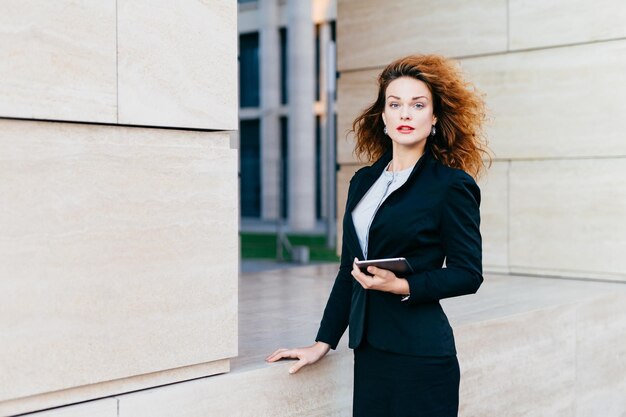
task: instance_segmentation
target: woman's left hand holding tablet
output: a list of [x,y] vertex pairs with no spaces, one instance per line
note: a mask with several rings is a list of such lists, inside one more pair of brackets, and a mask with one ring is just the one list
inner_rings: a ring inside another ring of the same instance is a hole
[[354,261],[351,273],[352,275],[364,289],[368,289],[382,291],[397,294],[407,294],[409,291],[409,286],[406,280],[398,277],[391,271],[372,266],[368,266],[367,272],[372,275],[368,275],[361,271]]

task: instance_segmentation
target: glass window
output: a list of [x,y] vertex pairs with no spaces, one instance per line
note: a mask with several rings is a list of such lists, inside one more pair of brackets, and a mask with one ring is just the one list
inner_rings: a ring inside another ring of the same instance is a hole
[[260,140],[260,124],[259,119],[254,119],[250,120],[240,120],[240,208],[242,217],[251,217],[256,218],[260,217],[261,203]]
[[280,29],[280,77],[281,99],[281,104],[287,104],[288,100],[288,78],[287,55],[287,31],[284,27]]
[[320,87],[321,65],[321,44],[320,33],[321,25],[317,24],[315,26],[315,100],[318,101],[320,100]]
[[239,36],[239,65],[240,107],[258,107],[260,104],[260,80],[259,57],[259,36],[257,32],[255,33],[243,34]]
[[280,217],[283,219],[287,219],[288,213],[288,167],[289,169],[288,160],[288,118],[283,115],[280,119],[281,143],[281,156],[280,154],[281,162],[281,174],[280,178],[281,184],[281,210]]
[[316,218],[321,220],[322,216],[322,192],[321,169],[322,148],[321,143],[322,138],[321,123],[321,117],[316,115],[315,120],[315,126],[316,130],[315,141],[315,208]]

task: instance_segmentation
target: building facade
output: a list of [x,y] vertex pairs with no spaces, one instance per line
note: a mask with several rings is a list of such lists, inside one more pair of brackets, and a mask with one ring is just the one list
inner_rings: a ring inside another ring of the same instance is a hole
[[329,171],[328,155],[328,73],[335,74],[333,62],[329,62],[329,45],[335,41],[335,24],[336,8],[334,2],[316,0],[295,1],[269,0],[247,1],[239,0],[239,26],[240,132],[240,180],[241,214],[243,219],[256,219],[264,221],[286,220],[291,230],[314,231],[319,221],[327,217],[327,175]]

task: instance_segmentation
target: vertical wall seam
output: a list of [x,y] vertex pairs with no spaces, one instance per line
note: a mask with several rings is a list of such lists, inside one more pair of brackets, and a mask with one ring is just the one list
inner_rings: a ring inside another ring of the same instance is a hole
[[118,5],[118,1],[116,0],[115,3],[115,24],[116,46],[116,123],[119,124],[119,55],[118,36],[119,38],[118,32],[119,28]]
[[512,0],[505,0],[506,2],[506,30],[507,34],[506,49],[509,53],[511,44],[510,39],[510,1]]
[[507,253],[507,269],[508,273],[511,273],[511,215],[510,211],[511,203],[511,179],[510,181],[511,172],[512,160],[509,160],[507,164],[506,181],[507,198],[506,201],[506,218],[507,224],[506,231]]
[[577,415],[577,401],[576,401],[578,370],[578,357],[577,353],[578,347],[578,329],[579,311],[580,307],[575,307],[574,310],[574,359],[574,380],[572,396],[572,401],[573,415]]

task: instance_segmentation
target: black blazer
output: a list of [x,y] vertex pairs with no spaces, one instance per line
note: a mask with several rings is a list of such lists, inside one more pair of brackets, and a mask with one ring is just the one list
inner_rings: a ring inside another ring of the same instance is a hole
[[475,293],[483,281],[479,207],[480,191],[473,178],[462,170],[446,167],[427,150],[417,162],[405,184],[389,195],[379,208],[370,227],[368,250],[370,259],[397,257],[406,257],[415,273],[405,277],[410,286],[410,298],[403,302],[400,295],[374,290],[366,290],[350,275],[354,257],[364,259],[352,219],[351,212],[381,174],[392,157],[390,150],[372,165],[358,170],[350,181],[343,224],[343,238],[340,268],[323,314],[316,340],[325,342],[335,349],[349,323],[349,347],[354,349],[359,346],[365,337],[372,346],[382,350],[409,355],[446,356],[456,354],[453,333],[439,300],[445,298]]

